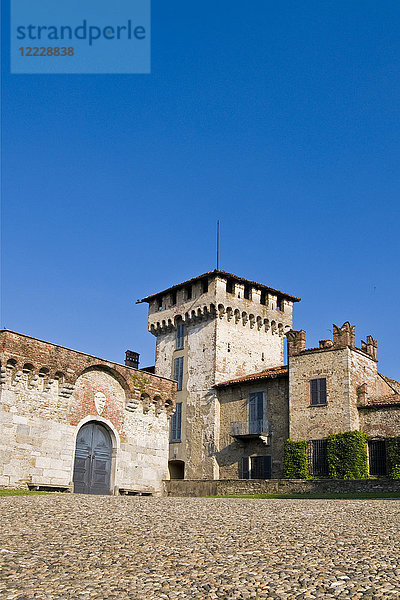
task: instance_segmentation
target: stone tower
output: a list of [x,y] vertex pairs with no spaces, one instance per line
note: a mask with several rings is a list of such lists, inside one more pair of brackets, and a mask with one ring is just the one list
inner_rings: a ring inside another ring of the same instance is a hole
[[236,377],[262,371],[268,368],[282,365],[284,360],[284,335],[292,326],[293,303],[300,299],[261,284],[253,282],[219,270],[214,270],[140,300],[149,304],[149,331],[157,337],[155,368],[155,375],[176,379],[178,383],[177,410],[172,419],[170,449],[170,470],[172,478],[201,479],[218,479],[219,405],[214,384]]

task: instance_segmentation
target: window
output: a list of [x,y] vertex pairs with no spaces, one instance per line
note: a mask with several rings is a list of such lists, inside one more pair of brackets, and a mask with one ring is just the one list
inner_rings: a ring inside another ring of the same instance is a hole
[[173,293],[172,291],[171,297],[171,301],[172,305],[176,305],[177,299],[177,293],[175,290]]
[[177,384],[177,389],[178,391],[182,390],[183,380],[183,371],[184,357],[179,357],[174,360],[174,380],[176,380],[178,385]]
[[278,296],[277,299],[276,310],[279,311],[283,311],[283,300],[282,298]]
[[184,347],[185,326],[182,322],[177,325],[176,340],[176,348],[177,350],[185,348]]
[[264,392],[254,392],[249,394],[249,434],[253,433],[255,434],[263,432],[264,403]]
[[261,291],[260,300],[260,304],[265,305],[267,304],[267,295],[265,290],[263,290]]
[[202,279],[202,293],[207,293],[208,291],[208,279],[204,279],[203,281]]
[[162,297],[158,297],[157,300],[157,309],[158,311],[162,310]]
[[321,477],[328,476],[327,444],[327,439],[321,439],[319,440],[311,440],[308,444],[308,458],[310,474],[315,477]]
[[231,293],[232,295],[234,292],[234,282],[232,279],[228,279],[226,282],[226,289],[227,293]]
[[245,285],[244,288],[244,298],[247,299],[251,299],[251,288],[249,286]]
[[170,442],[181,442],[181,434],[182,412],[182,402],[177,402],[176,405],[176,409],[171,418],[171,427]]
[[192,285],[191,287],[190,285],[185,288],[186,300],[188,300],[192,299]]
[[320,378],[318,379],[314,379],[310,380],[310,405],[321,405],[327,403],[326,380],[325,378]]
[[252,457],[244,456],[239,464],[239,479],[271,479],[271,456],[258,456]]

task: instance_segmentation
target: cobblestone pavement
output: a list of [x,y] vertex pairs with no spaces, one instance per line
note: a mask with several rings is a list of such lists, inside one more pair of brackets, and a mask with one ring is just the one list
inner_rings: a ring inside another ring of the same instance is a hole
[[116,599],[121,600],[248,599],[305,598],[400,599],[400,567],[399,542],[400,500],[268,500],[76,496],[71,495],[0,497],[0,600],[67,600]]

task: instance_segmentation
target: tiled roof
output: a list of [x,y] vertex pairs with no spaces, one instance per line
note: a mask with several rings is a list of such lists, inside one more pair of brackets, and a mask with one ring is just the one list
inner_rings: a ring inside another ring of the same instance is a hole
[[370,398],[365,405],[360,406],[359,408],[367,408],[391,406],[400,406],[400,394],[391,394],[393,395],[384,396],[376,398]]
[[186,285],[194,283],[204,278],[213,277],[220,275],[251,286],[264,290],[273,294],[279,295],[293,302],[299,302],[300,298],[275,289],[270,287],[238,276],[221,270],[214,270],[195,277],[181,283],[172,286],[166,289],[148,296],[136,302],[138,303],[149,302],[156,297],[162,294],[165,294]]
[[273,379],[279,377],[283,377],[288,375],[288,367],[284,365],[272,368],[271,368],[255,373],[247,375],[237,378],[225,381],[214,385],[215,388],[220,388],[227,387],[231,385],[235,385],[243,383],[247,383],[259,380],[268,379]]

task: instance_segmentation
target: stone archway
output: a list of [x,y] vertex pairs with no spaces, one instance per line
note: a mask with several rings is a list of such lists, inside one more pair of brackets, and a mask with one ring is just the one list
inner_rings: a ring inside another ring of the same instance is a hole
[[111,494],[112,456],[113,458],[113,443],[111,435],[107,427],[103,424],[97,421],[89,421],[80,428],[76,439],[76,443],[73,478],[74,493],[99,494]]

